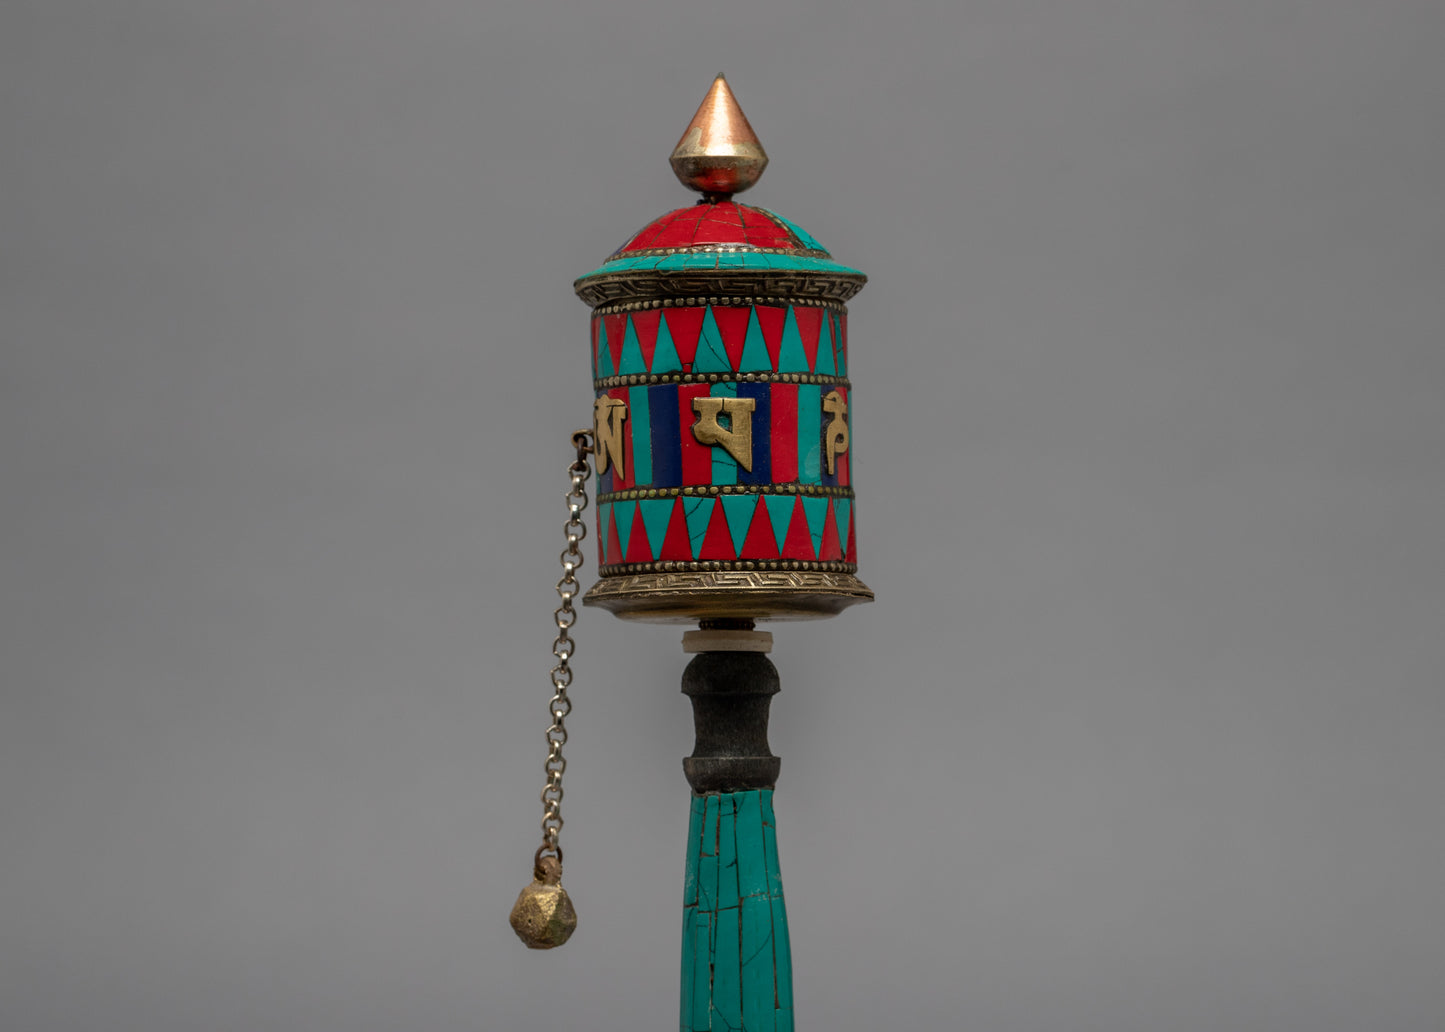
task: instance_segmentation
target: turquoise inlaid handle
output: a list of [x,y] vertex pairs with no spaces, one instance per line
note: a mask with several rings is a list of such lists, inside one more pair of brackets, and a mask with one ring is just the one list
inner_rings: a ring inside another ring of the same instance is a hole
[[771,789],[693,796],[686,870],[681,980],[680,1032],[790,1032],[794,1029],[789,936],[778,861]]

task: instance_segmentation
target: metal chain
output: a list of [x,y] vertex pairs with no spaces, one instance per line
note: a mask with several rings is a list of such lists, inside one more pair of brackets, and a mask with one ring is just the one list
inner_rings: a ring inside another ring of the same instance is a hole
[[554,692],[549,704],[552,723],[547,732],[546,786],[540,794],[545,813],[541,823],[543,843],[536,853],[536,860],[553,853],[560,863],[563,855],[557,841],[564,822],[559,813],[563,796],[562,777],[567,765],[561,751],[568,739],[565,719],[573,709],[568,692],[573,678],[570,662],[576,648],[569,632],[578,617],[571,600],[581,591],[575,572],[585,562],[579,547],[586,536],[586,527],[581,517],[588,505],[586,482],[592,471],[587,456],[593,451],[590,430],[580,430],[573,433],[571,440],[577,451],[576,459],[567,467],[572,481],[566,496],[569,514],[565,527],[567,548],[559,555],[564,574],[555,587],[562,603],[554,613],[557,632],[552,651],[558,662],[550,671]]

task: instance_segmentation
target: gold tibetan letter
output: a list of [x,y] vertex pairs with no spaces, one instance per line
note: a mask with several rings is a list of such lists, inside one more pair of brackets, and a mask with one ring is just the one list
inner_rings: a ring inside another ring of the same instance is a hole
[[596,459],[596,470],[599,475],[608,469],[609,463],[615,464],[617,477],[626,476],[624,465],[625,447],[622,432],[622,426],[628,415],[626,402],[605,396],[596,399],[594,406],[594,444]]
[[[752,471],[752,414],[756,406],[756,398],[698,397],[693,400],[693,408],[700,416],[691,429],[696,440],[705,445],[721,445],[747,471]],[[730,428],[724,429],[717,420],[720,413],[729,419]]]
[[840,453],[846,453],[849,448],[849,432],[846,420],[847,404],[837,390],[829,392],[822,400],[823,410],[834,417],[825,427],[826,457],[827,472],[830,476],[836,474],[836,456]]

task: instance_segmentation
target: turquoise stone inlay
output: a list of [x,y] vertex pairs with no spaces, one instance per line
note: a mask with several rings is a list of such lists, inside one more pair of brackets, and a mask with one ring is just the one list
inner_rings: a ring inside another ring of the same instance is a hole
[[602,550],[602,562],[606,563],[614,560],[608,560],[606,552],[606,545],[611,513],[611,503],[599,503],[596,510],[597,531],[599,542],[599,546]]
[[607,341],[605,322],[598,320],[602,323],[599,327],[599,337],[598,358],[595,375],[598,379],[616,375]]
[[862,276],[859,271],[831,260],[786,254],[773,254],[753,252],[705,252],[676,254],[664,257],[648,256],[618,258],[607,262],[580,279],[581,284],[596,276],[632,271],[697,271],[726,269],[794,271],[801,271]]
[[[624,557],[630,541],[633,520],[636,514],[637,501],[621,501],[612,503],[611,513],[616,522],[618,533],[619,544]],[[609,562],[615,561],[609,557]],[[620,557],[617,561],[622,561]]]
[[812,540],[815,554],[820,552],[822,539],[825,529],[826,514],[829,500],[825,497],[801,496],[805,517]]
[[683,371],[682,364],[671,335],[666,318],[659,318],[658,330],[652,364],[650,371],[654,374]]
[[800,483],[821,484],[822,388],[816,385],[803,385],[798,388],[798,475]]
[[782,335],[778,365],[778,370],[786,372],[812,372],[803,347],[793,305],[789,306],[785,319]]
[[732,369],[723,340],[711,307],[709,306],[704,317],[696,349],[692,370],[701,373],[730,373]]
[[834,343],[832,330],[833,320],[831,311],[826,311],[820,330],[819,343],[814,372],[820,375],[837,375],[837,370],[834,357]]
[[769,209],[759,208],[770,217],[788,229],[798,239],[802,246],[808,249],[822,251],[827,250],[819,241],[795,222],[784,217]]
[[674,498],[645,499],[638,502],[646,533],[654,558],[660,556],[674,505]]
[[739,555],[743,553],[744,545],[758,502],[758,495],[723,495],[719,500],[723,506],[735,553]]
[[[633,387],[628,390],[628,412],[631,425],[630,433],[633,445],[631,478],[634,484],[650,484],[652,480],[652,447],[650,421],[649,396],[647,387]],[[633,332],[629,328],[629,337]]]
[[834,500],[836,523],[840,544],[846,549],[850,530],[852,499],[839,497]]
[[784,546],[795,503],[795,495],[763,495],[763,501],[767,508],[777,547],[780,554]]
[[680,1020],[680,1032],[793,1032],[790,944],[777,855],[771,789],[693,796],[685,881]]
[[639,340],[631,319],[628,318],[617,372],[621,375],[646,373],[648,370],[643,357]]
[[709,498],[690,498],[684,497],[683,503],[690,543],[691,555],[695,557],[701,552],[716,500]]
[[742,370],[772,370],[772,361],[768,352],[756,311],[750,313],[744,346],[738,367]]

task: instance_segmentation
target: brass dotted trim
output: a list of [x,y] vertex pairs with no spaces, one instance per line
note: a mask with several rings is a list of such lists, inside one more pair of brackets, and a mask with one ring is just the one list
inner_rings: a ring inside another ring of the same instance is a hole
[[649,300],[603,305],[594,309],[593,314],[598,316],[627,313],[669,307],[697,307],[710,306],[733,307],[753,307],[758,306],[777,307],[794,306],[830,308],[846,314],[847,306],[840,302],[811,298],[787,297],[765,297],[710,296],[700,297],[657,298]]
[[654,385],[672,383],[725,383],[752,382],[839,386],[851,390],[852,386],[849,378],[814,374],[760,372],[756,373],[690,373],[628,374],[594,380],[594,389],[599,391],[616,387],[642,385]]
[[742,485],[702,485],[667,488],[638,488],[597,494],[597,504],[619,501],[684,497],[714,497],[720,495],[799,495],[819,497],[856,498],[855,491],[849,486],[833,486],[795,483],[790,484]]
[[771,560],[734,560],[730,561],[660,561],[648,563],[603,565],[599,570],[599,577],[622,576],[643,573],[784,571],[803,571],[827,573],[856,574],[858,564],[835,561]]
[[643,257],[661,257],[682,254],[727,253],[771,254],[832,260],[832,255],[824,250],[799,248],[771,248],[737,244],[704,244],[684,247],[639,249],[614,252],[604,263]]

